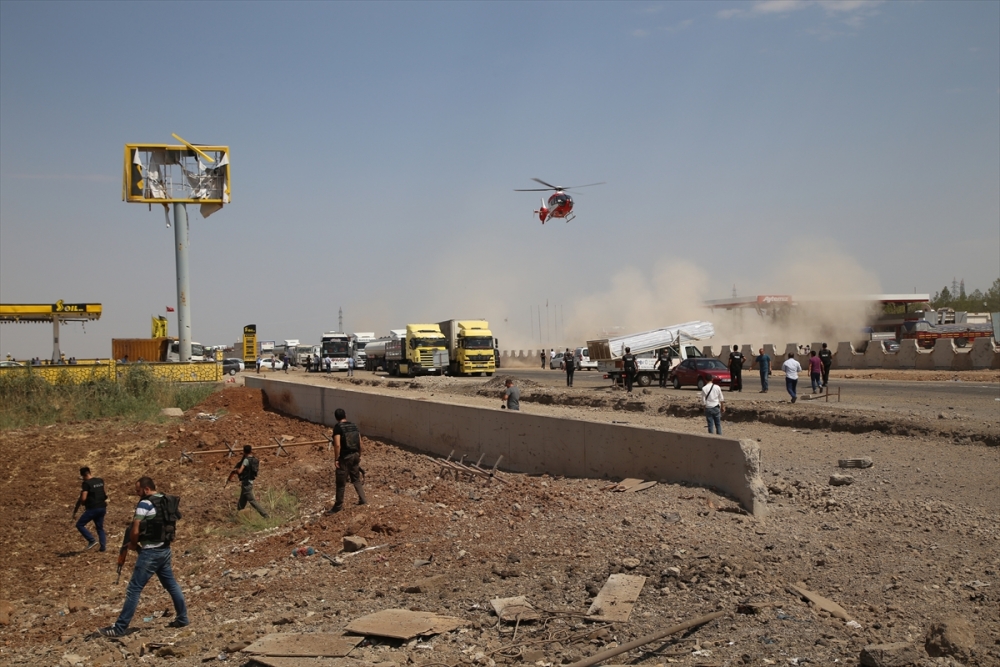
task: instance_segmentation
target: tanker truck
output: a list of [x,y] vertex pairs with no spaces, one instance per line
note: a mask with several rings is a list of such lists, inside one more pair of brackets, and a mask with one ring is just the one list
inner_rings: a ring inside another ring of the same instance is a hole
[[492,376],[496,368],[494,349],[494,339],[487,320],[447,320],[439,323],[440,329],[446,340],[449,354],[449,374],[454,376],[473,375],[483,375]]
[[366,344],[366,369],[374,371],[381,368],[393,376],[406,375],[410,377],[429,374],[444,375],[449,365],[449,357],[445,338],[437,324],[408,324],[405,329],[392,330],[389,335]]

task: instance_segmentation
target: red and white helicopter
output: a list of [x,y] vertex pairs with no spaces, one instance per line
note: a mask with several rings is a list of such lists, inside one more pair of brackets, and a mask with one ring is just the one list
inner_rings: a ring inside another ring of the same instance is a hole
[[566,193],[567,190],[604,184],[603,182],[578,186],[560,187],[552,185],[537,178],[531,179],[547,187],[543,188],[525,189],[515,189],[515,191],[554,191],[547,203],[543,197],[540,209],[535,211],[543,225],[549,218],[564,218],[567,223],[576,217],[573,211],[574,202],[571,196]]

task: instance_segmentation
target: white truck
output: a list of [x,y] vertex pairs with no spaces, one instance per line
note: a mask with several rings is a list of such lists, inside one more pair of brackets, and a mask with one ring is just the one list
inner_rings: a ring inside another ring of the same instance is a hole
[[667,349],[671,359],[671,368],[685,359],[704,356],[699,348],[690,343],[709,339],[714,336],[714,327],[711,322],[693,321],[654,330],[612,338],[587,341],[590,360],[597,362],[598,370],[616,383],[623,378],[624,369],[621,359],[627,346],[636,357],[637,369],[634,382],[642,387],[648,387],[658,376],[660,368],[654,368],[660,350]]
[[376,340],[375,332],[356,332],[351,335],[354,343],[354,353],[355,369],[365,369],[367,357],[365,350],[367,344]]

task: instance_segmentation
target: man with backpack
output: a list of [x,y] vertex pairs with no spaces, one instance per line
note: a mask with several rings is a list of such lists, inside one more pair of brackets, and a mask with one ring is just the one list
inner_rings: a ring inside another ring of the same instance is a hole
[[[85,466],[80,468],[80,474],[82,478],[82,490],[73,511],[74,518],[81,505],[84,507],[84,512],[76,523],[76,528],[87,541],[86,550],[91,549],[99,543],[101,552],[105,552],[107,539],[104,527],[104,519],[106,514],[107,498],[103,480],[92,476],[90,468]],[[97,539],[87,530],[86,525],[93,520],[97,535]]]
[[333,429],[333,442],[335,458],[336,495],[335,503],[328,513],[332,514],[342,510],[346,484],[349,477],[357,493],[359,500],[358,504],[363,505],[367,504],[364,488],[363,473],[360,467],[361,451],[361,440],[360,433],[356,425],[346,420],[345,410],[338,408],[334,412],[337,423]]
[[154,481],[146,475],[136,482],[136,492],[140,497],[129,531],[128,545],[123,546],[118,558],[118,565],[124,564],[129,549],[139,551],[126,592],[126,598],[119,616],[114,625],[99,629],[100,634],[109,637],[122,637],[126,635],[131,620],[137,609],[141,592],[150,579],[155,575],[171,597],[176,614],[176,618],[167,625],[173,628],[181,628],[189,624],[185,600],[172,571],[172,558],[170,546],[176,531],[176,521],[180,519],[179,497],[157,493]]
[[268,514],[255,499],[253,485],[259,471],[259,460],[252,455],[252,445],[244,445],[243,450],[244,457],[239,465],[231,471],[229,478],[230,482],[237,477],[241,483],[241,493],[238,503],[237,510],[243,510],[248,503],[264,518],[269,518]]

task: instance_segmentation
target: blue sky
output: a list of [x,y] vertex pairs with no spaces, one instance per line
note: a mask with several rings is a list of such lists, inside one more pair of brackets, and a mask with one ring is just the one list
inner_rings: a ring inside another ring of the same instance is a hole
[[[531,3],[27,3],[0,1],[0,300],[6,303],[101,302],[106,310],[101,322],[66,328],[64,349],[81,357],[109,353],[111,337],[149,336],[149,318],[176,302],[173,236],[159,211],[120,202],[122,146],[127,142],[171,142],[171,132],[197,143],[231,146],[234,203],[205,221],[191,208],[191,303],[195,339],[206,344],[233,343],[246,323],[257,323],[262,338],[314,340],[337,325],[337,308],[344,307],[345,329],[384,332],[408,322],[487,316],[504,343],[531,346],[531,307],[549,302],[568,343],[581,342],[602,326],[645,327],[690,319],[699,300],[740,294],[842,291],[933,292],[956,277],[984,290],[1000,275],[1000,2]],[[536,177],[562,184],[608,182],[578,194],[576,221],[538,224],[536,193],[517,193]],[[50,348],[48,326],[3,325],[1,353],[46,356]]]

